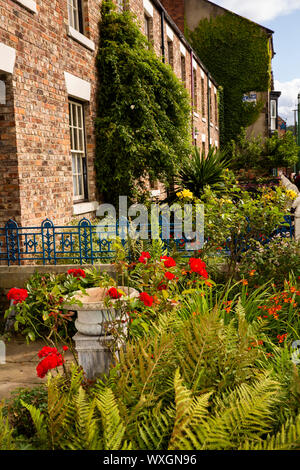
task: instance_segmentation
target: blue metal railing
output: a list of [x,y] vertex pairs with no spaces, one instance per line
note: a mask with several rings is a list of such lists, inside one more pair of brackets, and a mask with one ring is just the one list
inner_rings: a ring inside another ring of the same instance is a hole
[[[123,246],[127,252],[127,259],[131,261],[132,255],[130,245],[126,236],[129,227],[118,223],[109,227],[105,230],[99,229],[99,225],[92,225],[88,219],[84,218],[75,226],[55,226],[51,220],[47,219],[43,221],[40,227],[21,227],[13,220],[9,220],[4,227],[0,227],[0,263],[9,265],[33,262],[37,264],[60,264],[73,262],[81,264],[93,264],[101,261],[108,262],[114,259],[116,252],[112,235],[119,237]],[[185,256],[190,256],[186,251],[186,243],[191,241],[183,236],[176,235],[181,232],[181,227],[177,228],[174,224],[169,224],[171,238],[167,237],[162,221],[160,221],[159,235],[167,252],[174,247]],[[268,239],[259,240],[263,243],[267,243],[275,236],[292,238],[294,231],[292,216],[285,217],[286,226],[279,227]],[[151,239],[151,229],[150,225],[145,228],[148,233],[148,239]],[[229,255],[228,244],[225,243],[224,252]],[[242,244],[243,240],[239,239],[236,244]],[[248,250],[246,246],[242,250]]]

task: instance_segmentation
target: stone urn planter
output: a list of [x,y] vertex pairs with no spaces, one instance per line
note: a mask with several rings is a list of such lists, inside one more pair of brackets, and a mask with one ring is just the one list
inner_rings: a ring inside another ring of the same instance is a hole
[[[124,339],[127,335],[127,316],[122,317],[121,311],[113,307],[117,300],[110,299],[111,306],[107,306],[104,301],[109,288],[104,288],[97,287],[86,289],[87,296],[80,291],[74,292],[73,305],[64,305],[64,308],[77,312],[77,317],[75,324],[77,331],[76,335],[74,336],[75,346],[78,356],[79,363],[82,367],[88,379],[93,379],[102,374],[108,372],[110,364],[113,359],[112,345],[114,344],[116,354],[123,344],[120,340],[115,344],[113,337],[109,333],[110,326],[117,323]],[[135,289],[122,286],[118,286],[118,290],[124,291],[125,295],[118,300],[125,303],[128,299],[138,297],[139,293]]]

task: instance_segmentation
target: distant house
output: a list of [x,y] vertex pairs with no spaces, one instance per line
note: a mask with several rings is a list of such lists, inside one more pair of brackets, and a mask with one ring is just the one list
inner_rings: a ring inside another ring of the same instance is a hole
[[[267,41],[266,56],[269,52],[271,60],[275,56],[273,41],[273,31],[263,26],[241,16],[208,0],[161,0],[161,1],[183,33],[187,27],[192,32],[198,27],[200,21],[205,19],[209,20],[228,13],[233,14],[237,19],[237,28],[239,28],[241,19],[258,27],[265,34]],[[255,103],[253,102],[263,101],[263,108],[256,122],[248,128],[248,135],[269,137],[278,128],[278,100],[281,93],[274,90],[274,86],[273,73],[271,72],[270,88],[263,91],[258,91],[254,89],[245,90],[243,101]],[[219,84],[222,85],[222,76],[218,77],[218,73],[212,67],[213,62],[206,64],[211,70]],[[228,65],[224,57],[224,64],[219,68],[220,72],[225,70]],[[233,82],[237,82],[239,78],[237,74],[232,77]],[[203,55],[202,59],[205,63],[205,58]],[[254,78],[253,82],[259,81]]]

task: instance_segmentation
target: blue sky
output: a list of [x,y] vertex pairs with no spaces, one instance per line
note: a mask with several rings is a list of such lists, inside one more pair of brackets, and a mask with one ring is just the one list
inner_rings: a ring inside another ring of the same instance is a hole
[[283,118],[288,120],[288,124],[294,124],[294,115],[293,110],[297,101],[297,96],[300,91],[300,0],[211,0],[215,3],[255,21],[267,27],[275,32],[274,37],[274,46],[276,54],[273,60],[273,67],[276,91],[281,91],[282,95],[279,101],[279,113]]

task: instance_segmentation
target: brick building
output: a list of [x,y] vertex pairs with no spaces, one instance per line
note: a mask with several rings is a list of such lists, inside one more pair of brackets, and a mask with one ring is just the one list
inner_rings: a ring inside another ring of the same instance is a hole
[[[163,4],[182,32],[184,32],[186,27],[191,31],[195,30],[202,19],[213,19],[226,13],[229,12],[236,17],[241,18],[247,22],[254,24],[265,33],[269,43],[269,48],[272,59],[275,54],[273,40],[274,31],[262,25],[256,23],[240,16],[235,13],[208,0],[161,0]],[[278,100],[281,93],[274,90],[274,81],[272,74],[271,86],[269,90],[261,91],[249,90],[245,90],[244,101],[253,102],[263,101],[263,108],[256,122],[250,126],[247,130],[248,135],[268,137],[277,129],[278,109]],[[228,64],[224,63],[224,69]],[[238,75],[234,78],[238,81]]]
[[[47,217],[60,224],[69,222],[72,216],[92,216],[99,202],[95,181],[94,158],[95,142],[93,122],[96,114],[96,102],[97,78],[95,63],[99,31],[100,7],[101,2],[93,0],[0,0],[0,227],[11,217],[22,225],[38,225]],[[153,0],[130,0],[126,6],[136,14],[141,29],[152,42],[156,53],[170,63],[176,75],[184,81],[191,94],[193,107],[192,122],[194,143],[207,152],[210,145],[219,146],[217,91],[217,85],[159,1]],[[117,2],[120,11],[124,8],[122,0]]]

